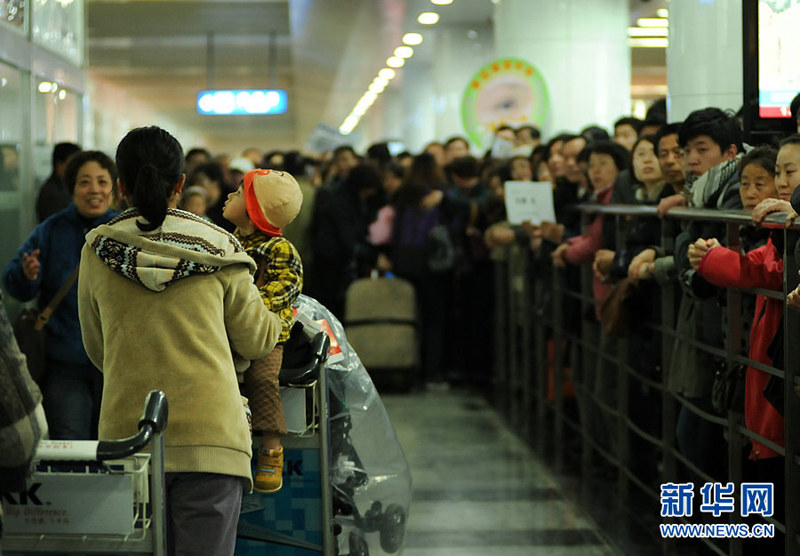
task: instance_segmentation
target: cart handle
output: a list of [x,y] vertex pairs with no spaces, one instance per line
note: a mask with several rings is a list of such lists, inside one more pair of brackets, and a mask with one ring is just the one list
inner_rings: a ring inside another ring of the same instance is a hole
[[124,458],[144,449],[156,433],[161,433],[166,429],[168,417],[168,404],[166,396],[162,391],[154,390],[149,393],[146,399],[138,425],[139,429],[138,433],[128,438],[116,440],[86,441],[73,441],[45,440],[40,442],[35,459],[41,461],[99,461]]
[[294,385],[300,385],[310,383],[319,378],[319,372],[321,368],[327,360],[330,347],[330,340],[328,336],[325,332],[319,332],[311,339],[311,358],[307,364],[297,368],[281,368],[279,376],[279,381],[281,386]]
[[166,430],[168,414],[168,404],[166,396],[162,391],[154,390],[149,393],[146,399],[138,425],[140,431],[135,435],[121,440],[107,440],[99,441],[97,449],[97,460],[116,459],[127,457],[142,450],[149,442],[154,433],[160,433]]

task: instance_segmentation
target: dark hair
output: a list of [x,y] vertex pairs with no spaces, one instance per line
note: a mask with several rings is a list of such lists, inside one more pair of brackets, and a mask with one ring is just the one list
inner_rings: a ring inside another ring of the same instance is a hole
[[659,115],[653,115],[647,117],[641,124],[639,131],[640,134],[646,127],[650,127],[654,126],[658,128],[655,132],[651,132],[651,134],[655,134],[663,127],[667,124],[667,121]]
[[479,165],[477,159],[472,156],[463,156],[453,160],[449,168],[451,174],[461,178],[468,179],[480,176]]
[[284,152],[284,170],[297,179],[306,175],[308,162],[307,158],[298,151],[296,150]]
[[677,123],[667,124],[661,127],[661,129],[655,134],[654,143],[654,147],[657,153],[661,139],[669,135],[678,135],[682,124],[679,122]]
[[[272,150],[267,152],[262,156],[261,161],[261,168],[269,169],[282,170],[286,170],[286,157],[283,151],[279,150]],[[283,156],[283,165],[279,167],[272,163],[271,159],[278,155]]]
[[512,126],[506,124],[502,124],[496,128],[495,133],[499,132],[500,131],[510,130],[516,133],[516,132]]
[[396,178],[403,179],[406,172],[406,168],[402,165],[397,162],[391,161],[382,167],[382,171],[390,173],[396,177]]
[[194,157],[198,155],[204,155],[209,161],[212,158],[211,153],[205,148],[196,147],[192,148],[186,153],[185,158],[187,161]]
[[654,154],[657,146],[656,139],[656,134],[646,134],[648,135],[639,136],[633,145],[630,152],[631,164],[632,167],[633,153],[636,148],[641,142],[646,141],[652,144],[654,152]]
[[679,129],[679,143],[682,148],[686,146],[689,141],[701,135],[708,135],[719,147],[723,153],[732,145],[735,145],[738,152],[743,152],[742,129],[734,116],[730,115],[718,108],[709,107],[690,113]]
[[549,150],[547,146],[543,145],[540,145],[533,149],[529,157],[532,167],[542,162],[546,163],[549,156]]
[[61,142],[54,146],[52,154],[52,164],[54,168],[57,163],[67,160],[68,158],[81,151],[81,147],[79,145],[69,142]]
[[356,194],[366,190],[380,191],[382,188],[382,178],[378,170],[374,165],[366,163],[360,163],[352,168],[341,184],[341,190]]
[[225,176],[221,165],[216,162],[208,162],[195,168],[189,179],[189,184],[193,185],[197,184],[197,178],[199,174],[205,175],[210,180],[216,182],[224,189],[225,185]]
[[426,194],[435,189],[444,189],[447,183],[443,170],[438,166],[433,155],[425,152],[415,156],[402,185],[395,195],[395,204],[399,207],[407,207],[416,206]]
[[589,144],[584,151],[588,151],[588,155],[595,154],[605,154],[611,156],[617,168],[620,172],[630,167],[630,153],[624,147],[613,141],[609,140],[600,140]]
[[590,142],[600,140],[606,140],[610,138],[608,132],[604,129],[600,127],[595,125],[591,125],[583,129],[580,134],[587,142]]
[[661,121],[666,124],[667,120],[667,99],[662,97],[653,102],[653,103],[648,109],[645,116],[645,121],[652,120]]
[[540,131],[537,127],[530,125],[525,125],[520,127],[516,130],[517,134],[523,130],[530,130],[531,137],[534,139],[540,139],[541,135]]
[[116,166],[110,157],[104,153],[99,151],[82,151],[71,158],[65,172],[65,183],[70,193],[74,193],[78,173],[81,167],[88,162],[97,162],[101,167],[109,172],[112,185],[116,188],[117,174]]
[[641,127],[642,121],[638,118],[629,116],[627,117],[623,117],[614,122],[614,128],[624,125],[630,125],[636,132],[638,134]]
[[790,104],[790,111],[795,122],[800,118],[800,93],[798,93],[792,100]]
[[779,146],[780,147],[787,145],[800,145],[800,133],[794,133],[780,141]]
[[570,141],[580,136],[570,133],[562,133],[549,140],[546,146],[547,150],[547,159],[549,160],[552,148],[559,142],[565,143]]
[[771,176],[775,177],[776,161],[778,151],[774,147],[767,145],[763,145],[753,149],[744,155],[740,161],[738,169],[741,174],[746,166],[753,164],[760,166],[766,170]]
[[379,166],[382,166],[393,159],[389,149],[388,143],[384,142],[373,144],[367,149],[367,157],[376,160]]
[[466,138],[465,138],[461,136],[454,136],[447,139],[447,140],[444,144],[445,149],[449,148],[449,146],[455,142],[460,141],[464,142],[469,148],[469,143]]
[[127,192],[133,199],[133,206],[137,208],[147,222],[137,221],[137,227],[143,231],[151,231],[161,226],[167,214],[168,202],[182,176],[184,164],[183,150],[179,142],[168,132],[156,126],[133,129],[119,143],[116,153],[116,160],[121,182],[125,185]]
[[333,150],[332,154],[331,159],[334,160],[344,152],[349,152],[356,156],[357,156],[353,147],[349,145],[340,145]]

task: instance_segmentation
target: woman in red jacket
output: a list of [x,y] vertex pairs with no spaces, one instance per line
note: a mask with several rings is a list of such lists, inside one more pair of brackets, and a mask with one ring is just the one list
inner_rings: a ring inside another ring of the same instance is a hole
[[[773,242],[777,237],[771,237],[766,245],[743,255],[721,246],[716,239],[699,239],[689,249],[689,261],[703,278],[719,287],[760,288],[783,292],[783,268],[782,251]],[[783,417],[764,396],[764,390],[770,378],[770,374],[748,365],[746,376],[745,403],[745,421],[749,430],[779,446],[785,446]],[[775,183],[780,199],[764,199],[753,212],[753,220],[760,220],[770,212],[793,212],[788,201],[800,182],[800,135],[796,134],[783,141],[777,156],[775,171]],[[765,365],[773,365],[768,350],[778,330],[783,314],[783,300],[759,295],[756,301],[755,315],[750,334],[749,358]],[[785,489],[784,460],[776,450],[756,439],[751,439],[752,449],[749,457],[753,462],[747,480],[773,483],[775,495],[775,519],[784,521],[784,493]],[[774,539],[776,552],[769,553],[779,554],[783,540],[778,536]],[[745,185],[745,167],[742,172],[742,185]]]

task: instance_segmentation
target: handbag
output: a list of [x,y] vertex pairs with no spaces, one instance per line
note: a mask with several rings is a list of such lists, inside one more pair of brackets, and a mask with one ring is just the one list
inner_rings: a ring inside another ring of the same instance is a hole
[[32,378],[37,384],[41,385],[45,374],[46,362],[46,334],[45,327],[53,313],[76,281],[78,277],[78,268],[76,268],[44,309],[40,312],[32,308],[24,309],[15,320],[12,326],[15,337],[20,350],[26,357],[28,370]]
[[730,411],[742,413],[744,412],[746,365],[742,364],[738,364],[729,366],[722,362],[716,370],[712,386],[711,399],[712,405],[715,411],[721,415],[725,415]]
[[626,277],[613,285],[600,307],[600,319],[606,335],[610,337],[622,337],[630,335],[637,322],[637,316],[639,312],[639,306],[637,302],[638,295],[638,288],[634,281]]

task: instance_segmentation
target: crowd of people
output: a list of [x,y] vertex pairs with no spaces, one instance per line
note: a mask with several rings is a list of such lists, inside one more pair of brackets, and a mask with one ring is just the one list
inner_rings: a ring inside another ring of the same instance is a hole
[[[478,157],[464,136],[427,144],[421,152],[392,154],[388,143],[374,143],[362,156],[346,145],[314,158],[295,151],[262,151],[252,147],[234,158],[195,147],[184,153],[175,139],[159,128],[134,129],[119,146],[115,161],[103,153],[65,144],[55,147],[53,173],[42,188],[36,209],[42,221],[3,270],[3,288],[20,301],[37,300],[43,308],[80,266],[80,278],[47,324],[47,369],[41,382],[44,408],[52,438],[91,439],[129,434],[136,416],[125,408],[138,403],[166,364],[173,372],[186,366],[187,341],[208,361],[185,370],[186,381],[167,381],[173,392],[169,434],[187,445],[167,451],[173,494],[190,508],[215,500],[230,510],[237,502],[232,480],[251,480],[243,421],[228,446],[215,445],[191,423],[202,417],[211,435],[237,414],[238,391],[229,355],[233,351],[256,361],[285,339],[287,329],[271,311],[280,312],[252,283],[256,265],[248,256],[270,238],[251,239],[256,229],[288,239],[287,257],[302,260],[291,288],[314,297],[346,323],[348,287],[356,278],[379,275],[408,279],[416,290],[421,332],[421,384],[430,385],[466,384],[485,390],[492,384],[493,249],[517,243],[529,250],[536,272],[559,266],[566,285],[577,288],[580,266],[591,266],[596,310],[586,314],[571,298],[564,301],[565,322],[576,330],[581,323],[605,350],[616,341],[602,330],[600,306],[616,281],[634,282],[641,320],[657,321],[661,315],[659,288],[675,288],[677,326],[672,369],[661,369],[661,340],[648,328],[636,327],[628,358],[639,373],[660,381],[698,407],[712,411],[711,386],[719,361],[681,336],[723,348],[723,287],[782,289],[781,238],[757,226],[771,212],[794,213],[792,198],[800,179],[800,134],[791,135],[776,146],[749,147],[736,117],[714,107],[694,111],[682,122],[667,123],[663,102],[656,104],[645,119],[620,118],[611,133],[597,126],[543,140],[535,127],[498,127],[492,147]],[[625,220],[624,246],[619,247],[613,220],[598,213],[585,223],[574,205],[585,202],[656,206],[661,217],[675,207],[752,210],[753,225],[741,229],[741,250],[726,249],[724,228],[711,221],[691,221],[677,228],[673,253],[660,248],[663,220],[638,216]],[[724,479],[724,439],[721,432],[683,405],[676,430],[678,448],[702,471]],[[781,324],[782,301],[760,296],[743,305],[742,323],[753,323],[741,351],[757,362],[782,366],[771,348]],[[783,412],[766,393],[775,380],[759,369],[747,367],[744,412],[748,428],[773,443],[783,445]],[[508,180],[551,183],[555,222],[509,224],[503,190]],[[303,200],[282,224],[268,223],[270,206],[253,183],[270,175],[267,169],[298,187]],[[766,444],[752,440],[752,479],[783,484],[783,458]],[[659,432],[659,395],[646,389],[630,393],[632,415],[643,430]],[[600,357],[594,370],[581,377],[585,390],[614,405],[616,371]],[[611,445],[615,440],[605,416],[579,395],[580,414],[594,429],[599,442]],[[643,476],[657,473],[654,452],[633,440],[631,464]],[[165,320],[151,310],[156,295],[182,308]],[[200,367],[210,369],[203,381],[222,385],[212,401],[198,379],[188,377]],[[174,539],[188,544],[179,519]],[[800,292],[794,292],[787,303],[800,309]]]

